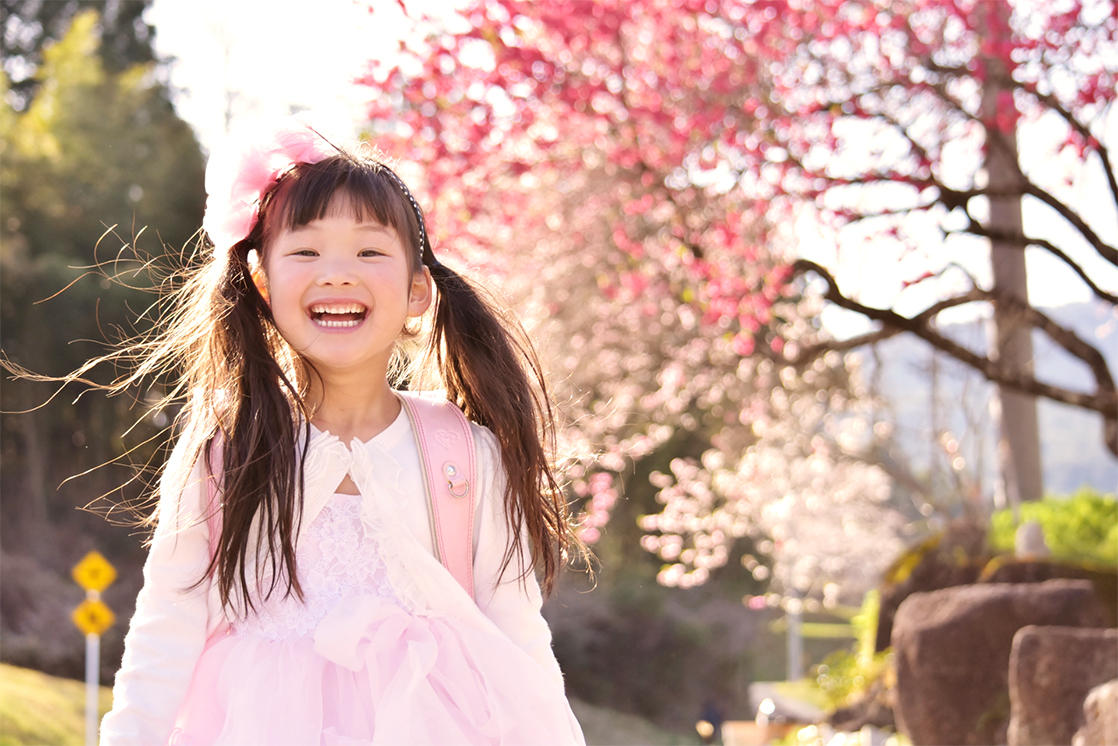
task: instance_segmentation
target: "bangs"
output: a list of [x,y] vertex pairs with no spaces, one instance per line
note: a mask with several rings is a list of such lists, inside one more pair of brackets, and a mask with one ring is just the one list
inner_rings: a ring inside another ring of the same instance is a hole
[[300,164],[282,177],[262,210],[263,243],[266,248],[277,234],[305,226],[314,221],[343,212],[350,214],[359,222],[375,221],[394,229],[403,243],[410,248],[409,261],[419,258],[420,236],[418,220],[410,204],[392,178],[378,162],[341,154],[314,164]]

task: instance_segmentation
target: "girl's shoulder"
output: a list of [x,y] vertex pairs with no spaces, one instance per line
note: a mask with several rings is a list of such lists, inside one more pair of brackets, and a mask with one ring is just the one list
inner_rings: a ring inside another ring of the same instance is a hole
[[412,419],[421,418],[428,428],[455,430],[458,426],[445,414],[439,414],[438,410],[443,407],[452,408],[461,422],[467,422],[480,462],[499,463],[500,450],[498,440],[490,428],[468,419],[457,405],[447,399],[444,391],[423,391],[415,392],[397,391],[405,408],[409,424],[413,430],[416,426]]
[[499,443],[496,436],[489,427],[470,421],[469,425],[473,434],[475,444],[481,458],[495,459],[499,461],[500,451]]

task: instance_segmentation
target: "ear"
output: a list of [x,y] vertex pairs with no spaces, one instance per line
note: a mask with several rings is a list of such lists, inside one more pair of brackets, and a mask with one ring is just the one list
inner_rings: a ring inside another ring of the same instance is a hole
[[413,273],[410,289],[408,317],[416,317],[423,315],[430,307],[433,297],[433,281],[429,269],[424,265],[420,271]]
[[248,252],[248,261],[250,268],[250,273],[253,283],[264,300],[266,304],[270,305],[270,299],[268,290],[267,277],[263,268],[263,263],[257,251],[253,249]]

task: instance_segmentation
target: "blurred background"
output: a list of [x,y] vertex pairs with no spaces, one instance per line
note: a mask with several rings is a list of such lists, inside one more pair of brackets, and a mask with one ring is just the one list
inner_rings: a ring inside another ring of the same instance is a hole
[[[541,350],[563,418],[563,469],[584,537],[598,556],[595,580],[570,572],[546,607],[571,698],[598,743],[689,743],[716,738],[721,720],[754,720],[760,703],[820,713],[878,701],[887,732],[890,619],[907,593],[973,581],[991,559],[1012,552],[1019,523],[1038,522],[1052,562],[1112,574],[1118,562],[1118,395],[1118,186],[1115,175],[1118,14],[1114,3],[1013,0],[538,0],[315,0],[4,0],[0,132],[0,331],[6,358],[39,374],[62,375],[152,323],[170,268],[190,265],[202,216],[206,154],[224,135],[262,116],[302,112],[333,134],[370,139],[395,159],[426,210],[440,257],[492,284],[526,324]],[[10,711],[17,667],[81,679],[85,646],[69,615],[84,596],[69,571],[91,549],[103,553],[120,575],[102,596],[118,620],[102,639],[101,683],[111,684],[141,577],[145,534],[125,508],[147,498],[176,412],[150,410],[162,383],[118,397],[5,377],[0,388],[0,651]],[[9,710],[0,723],[10,739],[18,728]]]

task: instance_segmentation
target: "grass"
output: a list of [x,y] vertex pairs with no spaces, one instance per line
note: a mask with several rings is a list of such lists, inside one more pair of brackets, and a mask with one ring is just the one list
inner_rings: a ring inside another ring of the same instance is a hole
[[[0,746],[82,746],[85,741],[85,683],[56,677],[31,670],[0,663]],[[99,706],[101,716],[111,708],[111,689],[101,686]]]
[[572,699],[571,704],[572,709],[583,729],[587,746],[680,746],[701,743],[697,733],[689,737],[661,729],[640,717],[590,705],[581,701]]
[[776,689],[780,694],[790,698],[797,699],[813,706],[824,712],[829,712],[835,708],[811,678],[805,678],[797,681],[791,681],[777,682]]
[[[0,746],[84,746],[85,682],[60,678],[23,668],[0,663]],[[638,717],[572,700],[572,707],[584,730],[588,746],[679,746],[698,743],[698,736],[687,737],[661,729]],[[111,707],[111,689],[102,686],[100,693],[100,715],[104,715]]]

